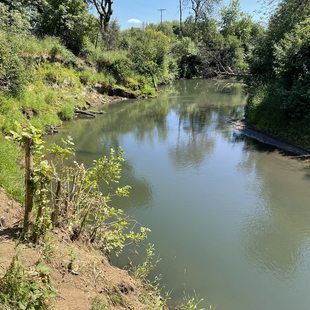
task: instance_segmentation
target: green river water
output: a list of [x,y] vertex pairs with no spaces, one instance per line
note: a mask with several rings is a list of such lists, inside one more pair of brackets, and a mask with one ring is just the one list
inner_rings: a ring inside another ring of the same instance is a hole
[[[83,119],[69,123],[52,139],[57,141],[63,136],[71,135],[76,143],[78,160],[89,164],[111,148],[123,147],[125,154],[124,183],[132,186],[131,198],[117,201],[117,205],[133,216],[141,223],[152,230],[149,241],[155,243],[157,251],[162,258],[157,271],[163,275],[162,282],[171,295],[172,303],[178,301],[186,294],[196,294],[206,300],[201,306],[211,304],[218,310],[310,310],[310,170],[306,169],[305,164],[272,148],[241,136],[228,124],[227,119],[242,117],[246,99],[241,84],[233,81],[193,80],[177,82],[172,86],[163,88],[156,99],[127,101],[105,107],[103,115],[91,120]],[[121,258],[115,262],[121,265],[125,260]]]

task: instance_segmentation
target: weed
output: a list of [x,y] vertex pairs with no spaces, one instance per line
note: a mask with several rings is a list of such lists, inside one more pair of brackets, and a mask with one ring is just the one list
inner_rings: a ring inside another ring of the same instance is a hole
[[100,298],[96,296],[97,297],[92,298],[91,303],[91,309],[89,310],[108,310],[109,308],[107,304]]
[[185,295],[184,294],[182,306],[176,308],[179,310],[215,310],[215,308],[210,305],[209,304],[208,308],[201,308],[200,305],[204,300],[204,299],[198,297],[195,291],[193,295]]
[[69,247],[69,257],[68,272],[70,272],[70,273],[74,271],[74,265],[78,257],[78,253],[76,251],[74,247]]
[[41,263],[36,266],[36,273],[33,275],[26,271],[16,255],[12,261],[11,265],[2,279],[0,279],[0,303],[10,309],[28,309],[41,310],[48,309],[51,301],[54,295],[54,292],[50,285],[50,281],[47,267]]
[[115,287],[109,295],[109,299],[110,303],[114,306],[123,304],[123,299],[121,294]]
[[146,257],[145,261],[141,264],[133,268],[133,273],[134,277],[143,281],[148,281],[146,280],[151,271],[153,271],[156,267],[160,261],[161,259],[157,257],[156,259],[155,254],[155,248],[153,244],[149,244],[148,248],[146,250]]
[[55,242],[52,237],[52,234],[48,233],[46,233],[42,241],[40,250],[41,254],[42,257],[44,261],[50,262],[53,257],[54,257],[56,245],[55,246]]

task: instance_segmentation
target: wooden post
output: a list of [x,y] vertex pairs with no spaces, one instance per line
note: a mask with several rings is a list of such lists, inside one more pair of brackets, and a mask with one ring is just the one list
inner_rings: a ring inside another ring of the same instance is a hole
[[56,197],[55,200],[54,209],[52,215],[52,222],[54,227],[57,227],[59,224],[59,213],[61,198],[61,183],[60,179],[57,179]]
[[26,235],[28,233],[31,219],[31,215],[33,207],[34,192],[33,173],[33,159],[32,148],[33,142],[32,138],[25,137],[25,192],[25,207],[24,220],[23,235]]

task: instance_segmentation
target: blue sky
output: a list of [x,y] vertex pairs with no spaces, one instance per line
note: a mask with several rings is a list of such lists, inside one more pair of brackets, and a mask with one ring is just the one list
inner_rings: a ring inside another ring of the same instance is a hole
[[[178,20],[178,0],[114,0],[114,15],[120,23],[123,28],[134,26],[138,20],[148,23],[156,23],[160,21],[160,13],[156,10],[160,8],[165,8],[164,17],[165,20]],[[258,11],[260,7],[259,0],[240,0],[241,8],[252,15],[257,17],[257,13],[254,11]],[[229,0],[224,0],[223,3],[229,3]],[[133,19],[135,19],[130,23],[127,21]]]

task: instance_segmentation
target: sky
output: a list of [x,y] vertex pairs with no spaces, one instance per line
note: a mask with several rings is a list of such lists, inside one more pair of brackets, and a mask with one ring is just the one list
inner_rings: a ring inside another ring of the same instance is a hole
[[[151,23],[156,23],[160,22],[160,13],[157,9],[164,8],[167,10],[163,13],[163,20],[178,20],[179,17],[178,12],[178,0],[114,0],[114,15],[120,23],[122,28],[128,28],[134,26],[139,26],[140,22]],[[261,6],[260,5],[259,0],[240,0],[242,10],[248,13],[258,19],[258,14],[257,12]],[[223,0],[223,3],[229,3],[229,0]]]

